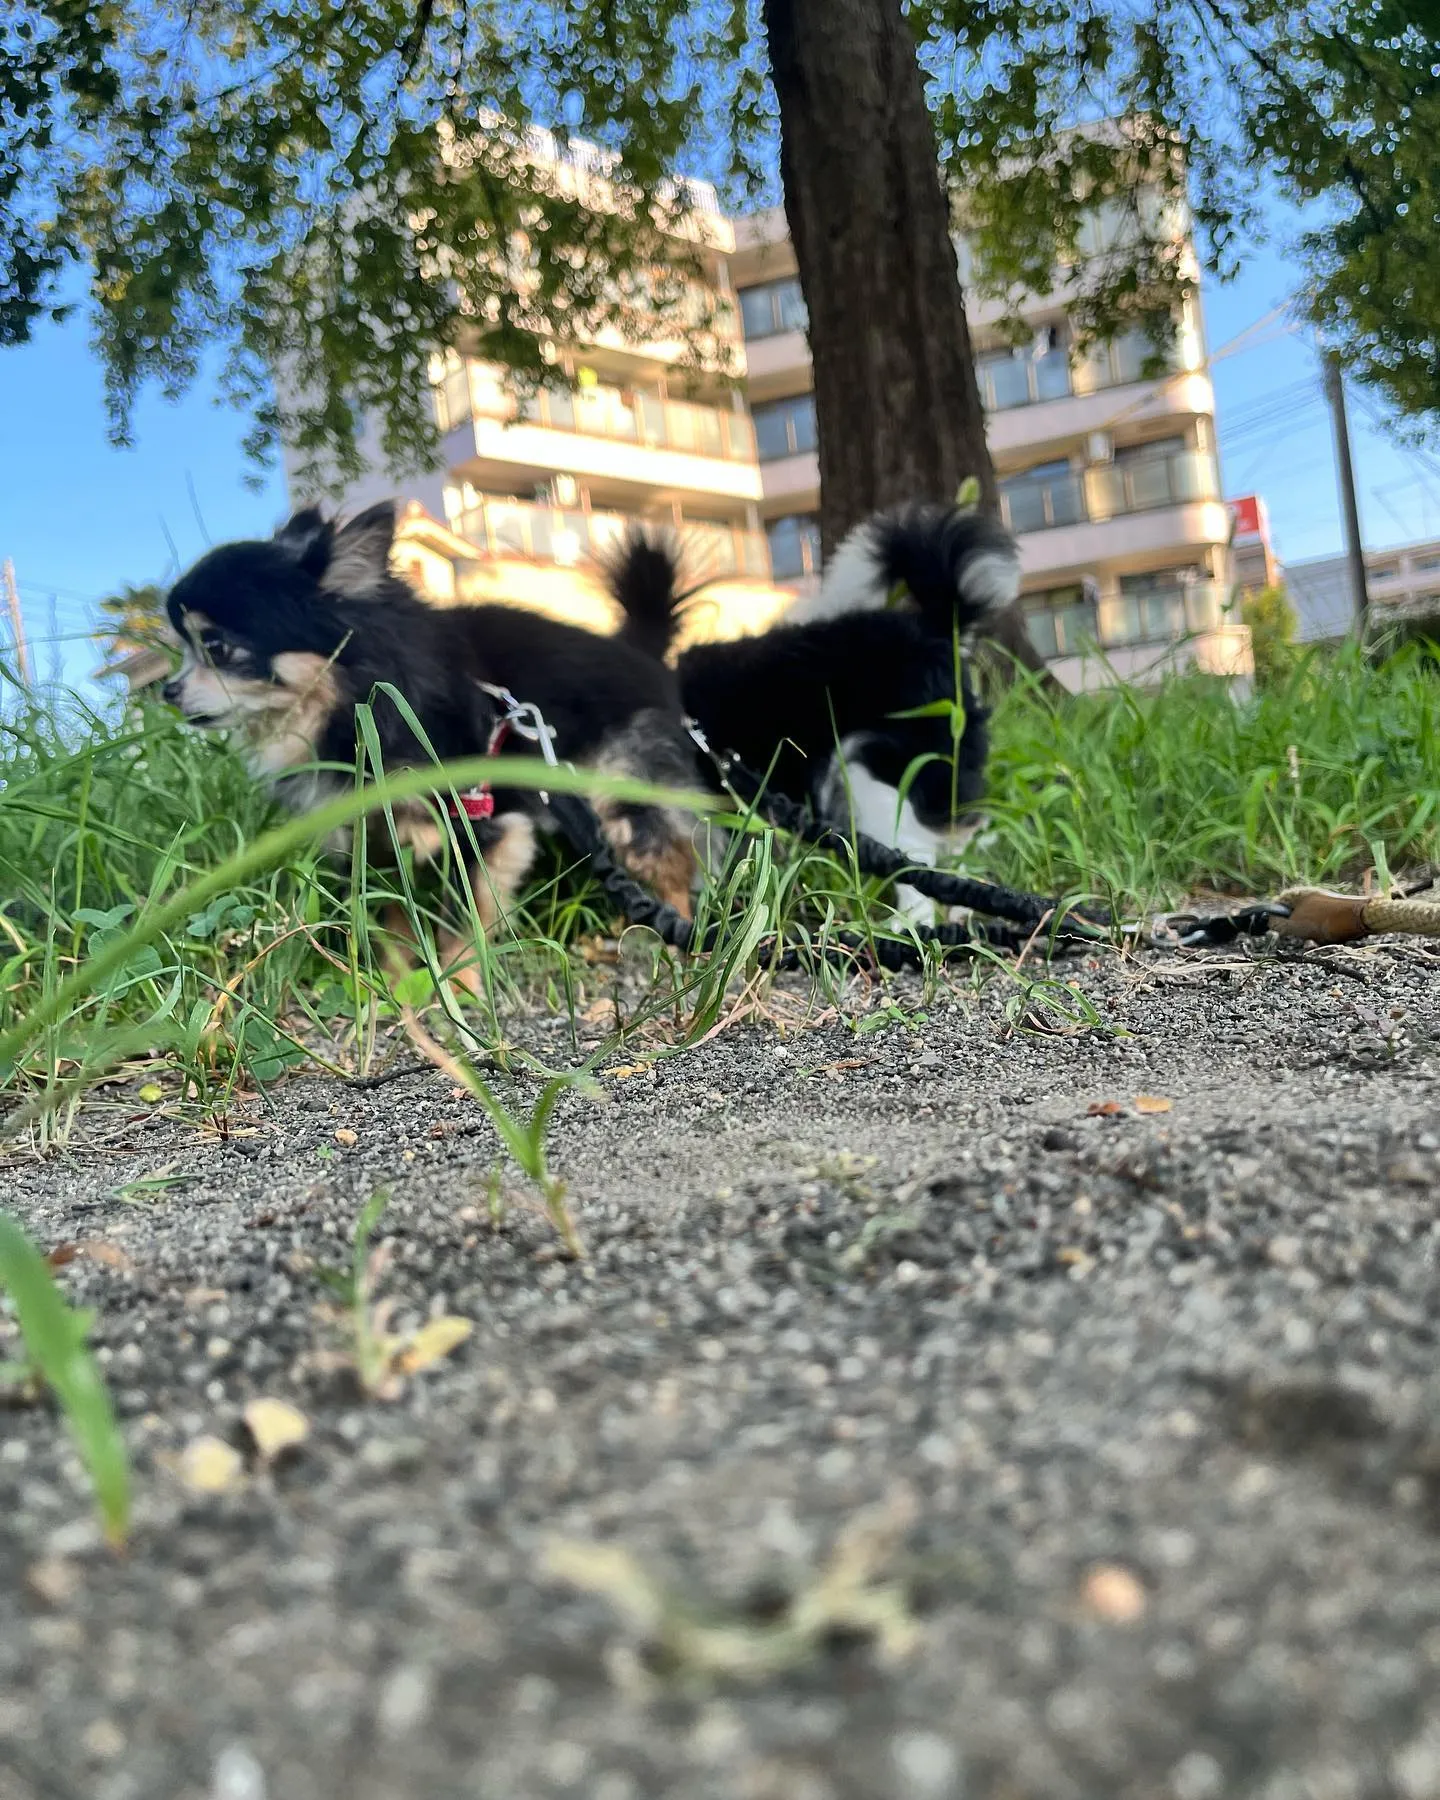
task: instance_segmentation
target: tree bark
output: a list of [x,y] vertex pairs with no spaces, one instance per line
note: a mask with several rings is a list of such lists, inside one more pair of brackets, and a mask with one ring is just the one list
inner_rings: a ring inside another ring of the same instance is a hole
[[[951,218],[915,44],[898,0],[763,0],[771,73],[779,110],[785,208],[808,312],[819,447],[821,552],[828,556],[851,528],[879,508],[913,500],[952,501],[965,477],[976,477],[984,508],[997,511],[998,499],[951,232]],[[1030,669],[1044,669],[1016,607],[993,634]]]

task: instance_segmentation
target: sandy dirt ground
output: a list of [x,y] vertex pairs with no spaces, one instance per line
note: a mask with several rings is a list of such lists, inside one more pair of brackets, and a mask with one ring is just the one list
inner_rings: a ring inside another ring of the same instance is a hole
[[[372,1090],[294,1078],[231,1118],[228,1139],[119,1097],[57,1155],[0,1166],[5,1201],[44,1247],[80,1245],[60,1278],[93,1327],[134,1461],[137,1517],[125,1557],[101,1544],[62,1424],[43,1402],[0,1410],[0,1800],[1090,1800],[1440,1800],[1440,961],[1406,945],[1281,961],[1224,953],[1078,972],[1100,1026],[1023,1011],[1008,982],[902,999],[889,1029],[857,1033],[844,1016],[743,1022],[651,1069],[643,1055],[557,1111],[552,1144],[587,1257],[571,1262],[518,1184],[492,1219],[494,1132],[446,1077],[428,1070]],[[357,1390],[344,1319],[322,1273],[345,1265],[359,1208],[382,1187],[380,1324],[399,1338],[441,1314],[471,1321],[469,1337],[378,1399]],[[256,1398],[286,1401],[309,1425],[304,1443],[266,1460],[242,1420]],[[537,1048],[563,1036],[541,1017],[524,1024]]]

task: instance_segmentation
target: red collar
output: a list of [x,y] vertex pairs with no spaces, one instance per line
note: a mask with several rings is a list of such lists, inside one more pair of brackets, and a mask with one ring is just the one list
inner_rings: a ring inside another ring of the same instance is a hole
[[[493,817],[495,809],[494,795],[488,782],[483,782],[451,798],[447,796],[445,809],[453,817],[464,817],[473,821],[483,821]],[[492,729],[486,750],[486,756],[495,756],[510,735],[512,723],[508,717],[501,717]]]

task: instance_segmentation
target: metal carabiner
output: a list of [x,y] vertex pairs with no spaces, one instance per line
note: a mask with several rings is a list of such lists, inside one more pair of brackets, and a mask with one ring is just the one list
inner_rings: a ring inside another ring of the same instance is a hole
[[[476,684],[504,708],[504,723],[522,739],[538,745],[542,758],[548,766],[559,769],[559,763],[555,748],[555,731],[545,720],[537,704],[520,702],[508,688],[481,681]],[[549,793],[539,789],[539,796],[543,804],[549,805]]]

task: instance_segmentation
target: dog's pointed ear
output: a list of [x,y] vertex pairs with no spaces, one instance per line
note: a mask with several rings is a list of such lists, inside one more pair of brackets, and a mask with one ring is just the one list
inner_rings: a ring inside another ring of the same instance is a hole
[[309,574],[318,579],[324,572],[331,558],[334,531],[332,522],[325,518],[318,507],[310,506],[299,510],[275,532],[273,541],[284,550]]
[[396,528],[396,506],[394,500],[386,500],[368,508],[344,524],[335,535],[333,553],[321,583],[328,590],[342,596],[356,599],[378,596],[389,576],[389,561]]

